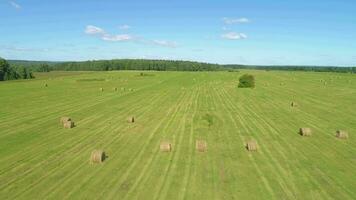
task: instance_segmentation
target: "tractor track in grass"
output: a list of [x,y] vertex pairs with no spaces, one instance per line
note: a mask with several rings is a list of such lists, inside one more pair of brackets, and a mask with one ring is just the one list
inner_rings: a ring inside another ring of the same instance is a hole
[[[152,140],[159,129],[164,123],[166,121],[162,120],[154,129],[149,135],[144,145],[142,145],[138,152],[137,152],[134,160],[126,170],[124,174],[119,178],[119,181],[115,180],[112,180],[115,182],[111,183],[115,186],[111,192],[105,197],[111,200],[115,194],[120,187],[120,186],[128,177],[131,172],[134,168],[134,167],[138,165],[145,151],[144,151],[150,145],[150,141],[157,145],[157,142],[153,142]],[[168,119],[168,121],[166,125],[169,124],[177,113],[179,109],[182,105],[181,105],[187,94],[183,93],[180,98],[183,99],[175,105],[175,106],[170,109],[167,113],[166,119]],[[173,117],[168,118],[171,114]]]
[[[163,134],[166,135],[168,133],[172,136],[166,137],[168,138],[172,138],[173,150],[170,154],[173,154],[168,156],[170,161],[167,167],[166,167],[164,175],[168,175],[170,170],[171,169],[173,164],[171,163],[176,163],[175,158],[179,156],[181,140],[180,139],[176,139],[176,135],[180,136],[181,139],[184,134],[182,134],[185,126],[184,120],[185,122],[185,116],[187,111],[191,105],[190,103],[193,97],[193,94],[189,94],[191,95],[187,98],[187,102],[185,102],[182,106],[181,111],[177,111],[177,113],[176,114],[163,130]],[[128,196],[125,196],[125,199],[130,199],[130,195],[136,189],[138,181],[139,182],[143,182],[143,183],[148,180],[142,178],[150,177],[152,172],[152,170],[147,173],[147,171],[152,164],[157,162],[153,162],[160,156],[152,156],[150,160],[143,170],[141,172],[138,179],[136,181],[133,188],[127,192]],[[168,128],[174,126],[173,124],[178,116],[182,116],[182,118],[177,120],[179,121],[183,121],[183,125],[182,123],[178,123],[178,124],[174,130],[170,131],[168,131]],[[165,182],[166,180],[164,177],[162,182]],[[153,199],[157,199],[157,197],[153,197]],[[159,151],[156,155],[160,154],[160,152]],[[162,187],[160,186],[155,186],[160,188]],[[167,154],[162,156],[167,156],[168,158]],[[182,110],[185,109],[184,111]]]
[[[98,135],[99,134],[105,130],[105,132],[106,130],[104,125],[104,128],[98,130],[96,133],[89,136],[88,135],[88,139],[90,137],[95,137],[93,136],[97,137]],[[94,144],[90,143],[87,143],[86,145],[83,149],[82,148],[80,152],[77,152],[77,154],[79,153],[83,153],[84,150],[85,152],[87,148],[85,148],[85,147],[89,147]],[[103,124],[104,124],[108,123],[104,120],[99,121]],[[125,123],[125,116],[121,121]],[[81,164],[83,165],[88,164],[86,161],[85,163]],[[48,176],[52,174],[50,173],[48,174],[45,175]],[[56,168],[52,170],[52,171],[56,171]],[[79,160],[82,157],[78,157]],[[40,179],[39,181],[36,182],[39,183],[40,183]],[[31,185],[30,184],[28,188],[30,188]],[[86,158],[87,156],[88,155],[90,154],[86,154]],[[80,170],[79,166],[77,169]],[[78,143],[80,143],[84,142],[82,141],[80,142]],[[41,163],[39,164],[37,165],[39,165],[43,164]],[[67,163],[68,165],[72,163]],[[72,147],[72,149],[74,148],[76,147]],[[62,168],[65,166],[61,166]],[[25,192],[21,192],[22,194]],[[100,139],[100,134],[99,137]],[[104,136],[103,134],[102,136]],[[85,139],[87,139],[86,137]],[[100,127],[100,124],[99,125]]]

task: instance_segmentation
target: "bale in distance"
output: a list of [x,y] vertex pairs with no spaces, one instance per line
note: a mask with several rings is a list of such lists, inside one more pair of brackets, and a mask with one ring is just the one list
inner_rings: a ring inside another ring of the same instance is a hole
[[295,102],[291,102],[291,106],[293,107],[297,107],[299,105]]
[[251,140],[246,143],[246,147],[248,151],[257,151],[257,142],[255,140]]
[[46,87],[48,87],[48,84],[46,83],[43,85]]
[[340,139],[348,139],[348,133],[345,131],[341,130],[337,130],[336,133],[336,137]]
[[63,126],[64,128],[69,129],[74,128],[74,122],[72,121],[68,121],[64,123]]
[[60,123],[63,124],[69,121],[71,121],[71,118],[69,117],[61,117],[60,119]]
[[198,152],[203,152],[207,151],[207,142],[204,140],[196,140],[196,148]]
[[165,152],[171,152],[172,148],[172,144],[171,143],[167,141],[164,141],[160,143],[160,151]]
[[102,92],[105,90],[102,88],[98,89]]
[[131,116],[133,117],[129,117],[127,120],[128,123],[134,123],[135,121],[135,117]]
[[91,163],[100,163],[104,162],[104,161],[106,157],[106,155],[104,151],[102,150],[95,150],[91,153],[90,162]]
[[116,87],[112,90],[117,91],[119,89]]
[[303,136],[311,136],[312,134],[312,132],[310,128],[300,128],[299,130],[299,134]]

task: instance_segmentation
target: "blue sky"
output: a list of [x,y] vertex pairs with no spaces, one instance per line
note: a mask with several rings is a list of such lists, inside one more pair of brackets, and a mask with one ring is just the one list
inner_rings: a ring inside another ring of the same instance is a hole
[[356,0],[311,0],[307,1],[273,0],[256,0],[252,1],[232,0],[193,0],[168,1],[164,0],[152,1],[77,0],[45,1],[35,0],[0,0],[0,56],[9,59],[42,60],[62,61],[125,58],[171,59],[190,60],[217,63],[285,65],[321,65],[356,66]]

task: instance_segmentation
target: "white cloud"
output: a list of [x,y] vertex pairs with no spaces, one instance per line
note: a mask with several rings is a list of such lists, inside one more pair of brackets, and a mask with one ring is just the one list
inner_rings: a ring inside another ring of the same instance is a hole
[[134,37],[128,34],[124,34],[112,35],[108,34],[104,34],[101,36],[101,40],[102,39],[106,41],[110,41],[114,42],[119,41],[126,41],[133,40]]
[[224,25],[225,24],[229,25],[233,24],[248,23],[250,22],[250,20],[246,18],[225,18],[227,17],[223,18]]
[[12,6],[16,9],[21,9],[22,8],[19,4],[14,1],[9,1],[9,2],[11,5]]
[[[105,41],[112,42],[133,41],[143,44],[148,44],[174,48],[177,47],[177,43],[175,42],[164,40],[150,40],[134,36],[130,34],[112,34],[108,33],[103,29],[99,27],[91,25],[86,26],[86,27],[84,32],[89,35],[98,37],[103,40]],[[121,27],[122,28],[129,28],[128,24]]]
[[116,42],[121,41],[125,41],[132,40],[134,37],[130,35],[126,34],[121,34],[113,35],[108,33],[107,34],[105,30],[99,27],[91,25],[87,25],[89,26],[86,26],[85,33],[89,35],[99,36],[102,40],[107,41]]
[[105,31],[101,28],[91,25],[87,25],[89,26],[86,26],[85,33],[91,35],[101,34],[105,34]]
[[130,26],[126,24],[124,25],[119,26],[119,29],[122,30],[127,30],[131,28],[131,26]]
[[237,40],[246,39],[247,37],[247,35],[243,33],[229,32],[224,34],[223,34],[220,36],[224,39],[233,40]]
[[177,47],[177,43],[175,42],[163,40],[152,40],[153,44],[161,46],[174,48]]

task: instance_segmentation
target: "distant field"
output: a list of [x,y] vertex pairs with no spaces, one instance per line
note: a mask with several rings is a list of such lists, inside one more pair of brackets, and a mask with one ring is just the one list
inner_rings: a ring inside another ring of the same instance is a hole
[[[140,72],[56,72],[37,74],[38,79],[31,80],[0,82],[0,199],[165,199],[213,199],[352,199],[356,199],[356,75],[335,73],[243,71],[238,73],[218,72],[143,72],[150,76],[140,76]],[[238,77],[245,73],[255,74],[257,87],[253,89],[237,89]],[[90,153],[95,149],[104,149],[108,157],[103,164],[89,165]],[[77,126],[72,129],[65,129],[58,123],[61,116],[71,116]],[[194,145],[197,139],[207,141],[208,152],[197,152]],[[258,144],[258,152],[246,151],[245,142],[254,138]],[[172,142],[173,152],[160,152],[159,145],[163,140]],[[349,131],[349,140],[336,139],[335,131],[339,129]],[[311,137],[303,137],[298,134],[299,127],[310,127],[313,131]],[[135,116],[136,123],[127,123],[128,116]],[[291,107],[290,102],[296,102],[299,107]]]

